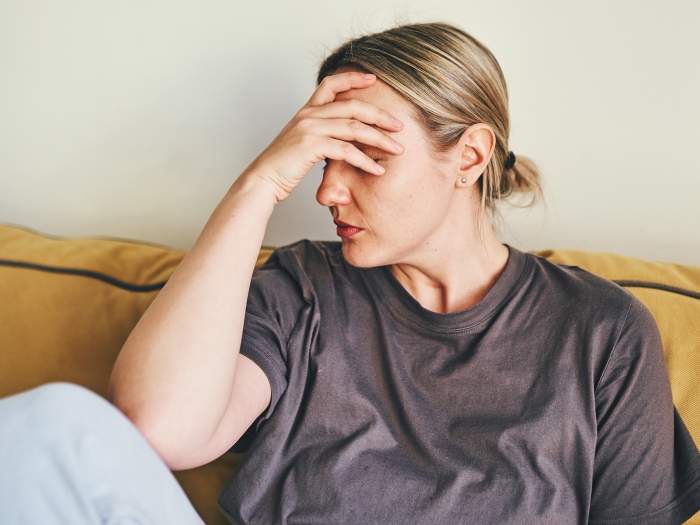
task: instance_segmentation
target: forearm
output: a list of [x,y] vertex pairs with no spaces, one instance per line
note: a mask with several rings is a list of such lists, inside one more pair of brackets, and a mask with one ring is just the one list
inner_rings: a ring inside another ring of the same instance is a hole
[[249,173],[239,177],[214,212],[194,245],[179,267],[142,317],[127,340],[116,362],[110,382],[110,396],[113,402],[133,420],[152,442],[173,439],[194,447],[209,441],[219,425],[231,398],[250,282],[267,223],[276,201],[268,183]]

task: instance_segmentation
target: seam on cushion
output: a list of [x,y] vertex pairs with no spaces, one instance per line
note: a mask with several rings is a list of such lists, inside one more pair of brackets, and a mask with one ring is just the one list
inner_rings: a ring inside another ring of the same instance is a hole
[[[594,397],[597,393],[598,389],[603,381],[609,368],[611,362],[618,346],[619,341],[625,326],[626,325],[633,301],[633,297],[630,296],[627,308],[625,314],[624,319],[616,338],[614,345],[606,362],[605,366],[597,383],[594,390]],[[631,295],[629,291],[626,293]]]
[[654,282],[633,280],[613,280],[617,285],[624,287],[634,287],[654,289],[682,295],[697,299],[700,299],[700,292],[697,292],[683,288]]
[[640,515],[634,515],[616,518],[607,518],[589,519],[589,525],[601,524],[620,525],[632,525],[638,523],[645,523],[649,519],[659,518],[673,511],[685,501],[700,492],[700,478],[697,478],[679,497],[657,510],[652,512]]
[[34,270],[66,275],[81,276],[101,281],[105,283],[127,291],[142,293],[156,291],[162,289],[168,280],[151,284],[141,285],[126,282],[96,271],[86,270],[81,269],[56,267],[3,259],[0,259],[0,266]]

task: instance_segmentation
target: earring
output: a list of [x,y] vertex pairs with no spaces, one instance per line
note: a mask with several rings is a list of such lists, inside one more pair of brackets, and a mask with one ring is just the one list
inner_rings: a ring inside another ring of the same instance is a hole
[[462,183],[466,183],[467,181],[467,179],[466,178],[462,178],[461,181]]

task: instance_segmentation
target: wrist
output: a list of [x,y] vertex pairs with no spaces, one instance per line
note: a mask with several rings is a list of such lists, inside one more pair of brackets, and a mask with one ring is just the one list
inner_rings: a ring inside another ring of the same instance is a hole
[[269,209],[270,214],[279,200],[275,185],[256,170],[247,169],[238,177],[232,186],[230,192],[235,192],[236,194],[245,195],[245,199],[252,199],[258,202],[264,210]]
[[289,187],[283,183],[285,179],[269,161],[262,154],[251,163],[241,176],[247,179],[258,179],[264,183],[263,186],[268,188],[274,196],[275,204],[287,198],[294,187]]
[[240,216],[246,217],[250,224],[255,223],[259,220],[266,224],[273,212],[276,201],[274,193],[265,181],[245,171],[234,182],[212,213],[207,224],[218,223],[229,224],[232,217]]

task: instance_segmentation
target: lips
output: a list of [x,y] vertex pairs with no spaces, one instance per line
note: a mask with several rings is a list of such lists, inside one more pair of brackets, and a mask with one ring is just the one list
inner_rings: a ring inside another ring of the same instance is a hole
[[337,226],[345,228],[359,228],[355,226],[336,219],[335,218],[334,222]]
[[333,220],[337,226],[337,230],[336,232],[338,236],[345,239],[349,239],[353,237],[363,231],[362,229],[336,219]]

